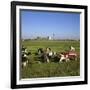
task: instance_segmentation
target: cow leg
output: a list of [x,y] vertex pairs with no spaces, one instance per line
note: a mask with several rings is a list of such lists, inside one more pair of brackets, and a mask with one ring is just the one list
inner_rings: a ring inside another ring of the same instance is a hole
[[45,59],[47,63],[49,63],[49,59],[47,55],[45,55],[44,57],[44,61]]
[[63,59],[62,57],[59,61],[59,63],[63,61]]
[[69,57],[68,59],[67,57],[66,62],[70,61]]
[[24,67],[26,67],[27,62],[23,62],[22,65]]
[[47,63],[49,63],[49,59],[47,57]]
[[49,58],[50,57],[46,56],[47,63],[49,63]]
[[26,62],[28,65],[28,60]]

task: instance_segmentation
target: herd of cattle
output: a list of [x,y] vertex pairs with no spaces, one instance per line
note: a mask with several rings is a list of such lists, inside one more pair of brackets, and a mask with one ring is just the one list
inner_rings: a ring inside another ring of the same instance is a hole
[[[51,59],[52,60],[53,59],[58,61],[59,63],[64,61],[68,62],[67,61],[73,60],[77,60],[77,59],[79,56],[77,52],[76,52],[74,47],[71,46],[69,51],[65,52],[55,52],[50,49],[52,48],[48,48],[42,49],[44,48],[39,48],[34,54],[36,55],[34,56],[38,56],[36,57],[40,59],[44,62],[45,62],[49,63]],[[29,58],[27,58],[33,54],[31,52],[26,49],[28,48],[22,47],[22,66],[24,67],[28,64]]]

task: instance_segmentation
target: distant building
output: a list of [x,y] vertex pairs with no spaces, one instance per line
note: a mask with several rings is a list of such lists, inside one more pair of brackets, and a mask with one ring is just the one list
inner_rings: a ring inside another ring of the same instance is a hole
[[48,39],[51,40],[52,40],[52,37],[50,35]]

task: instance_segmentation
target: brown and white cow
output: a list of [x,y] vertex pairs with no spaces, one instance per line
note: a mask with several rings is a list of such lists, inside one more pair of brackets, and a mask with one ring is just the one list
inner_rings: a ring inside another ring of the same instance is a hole
[[62,53],[60,54],[60,58],[59,62],[66,61],[66,62],[72,60],[77,60],[77,56],[78,56],[76,52],[74,51],[68,51],[70,52]]

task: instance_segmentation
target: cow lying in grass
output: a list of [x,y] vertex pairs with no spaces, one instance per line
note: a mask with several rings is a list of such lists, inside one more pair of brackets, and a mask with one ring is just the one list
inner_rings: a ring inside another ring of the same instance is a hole
[[74,51],[70,51],[66,53],[62,53],[60,54],[60,58],[59,62],[66,61],[66,62],[72,60],[77,60],[78,56],[76,52]]

